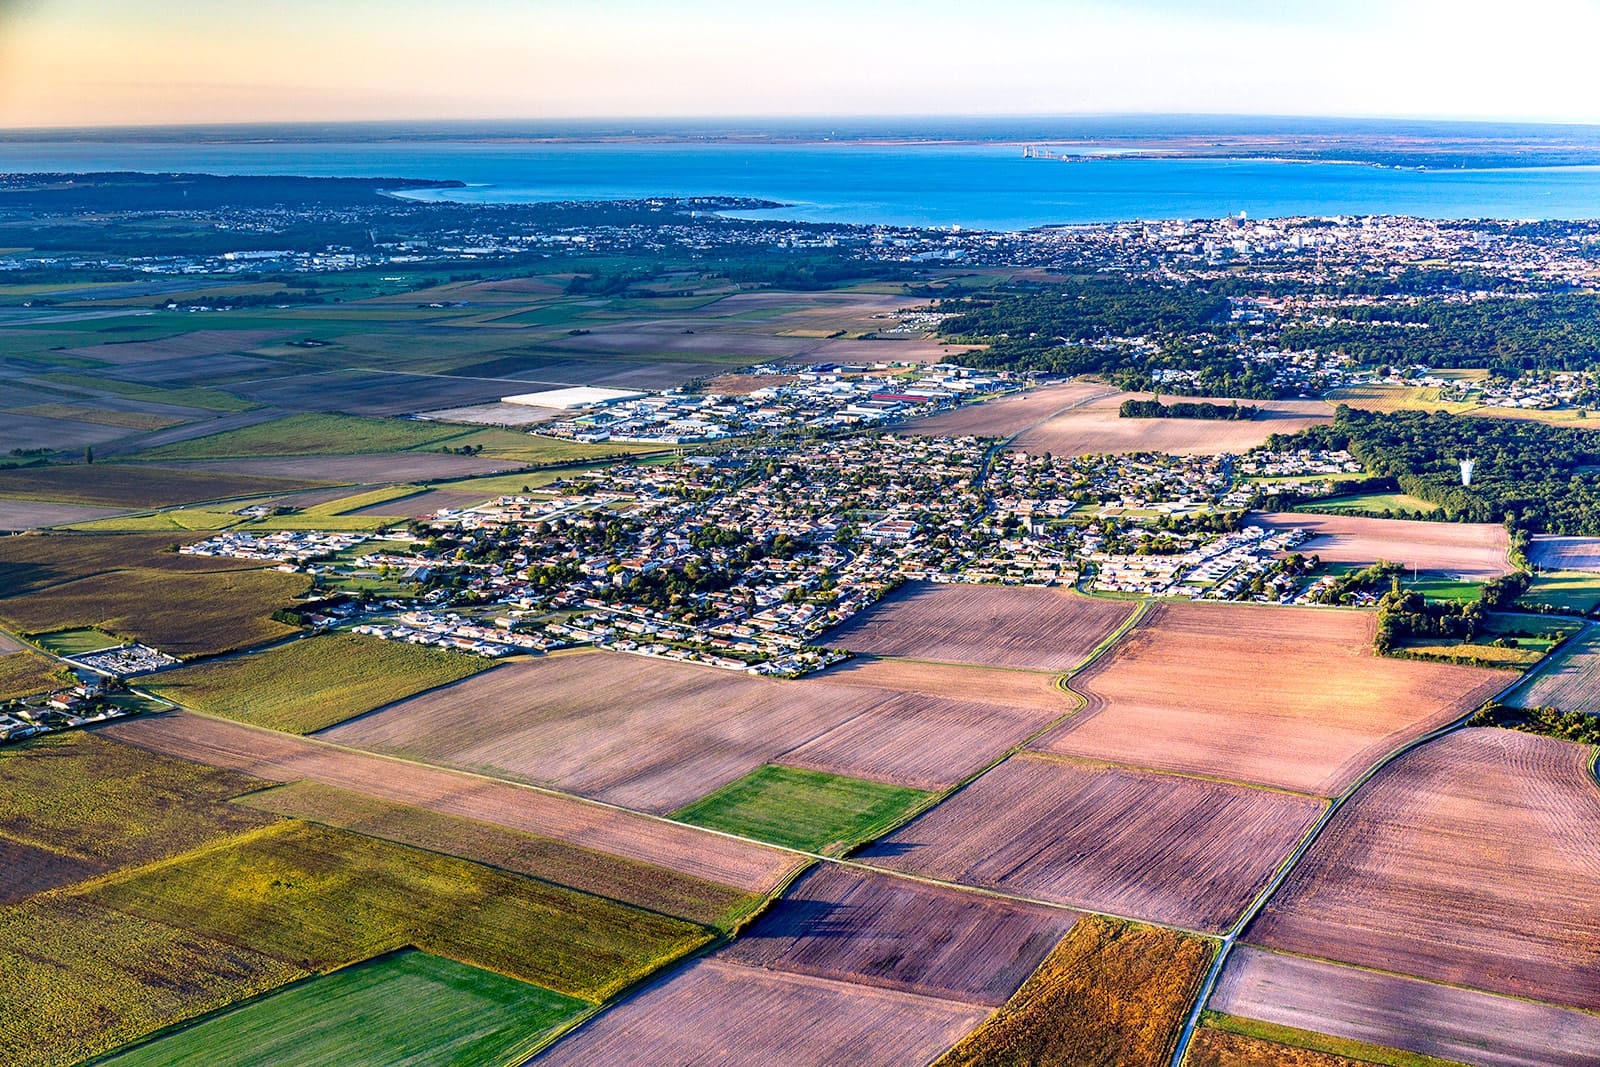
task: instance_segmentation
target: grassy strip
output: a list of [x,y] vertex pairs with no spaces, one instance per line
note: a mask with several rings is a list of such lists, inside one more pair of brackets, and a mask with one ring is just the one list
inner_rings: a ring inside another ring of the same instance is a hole
[[313,637],[263,652],[193,665],[155,676],[147,688],[159,696],[204,712],[296,734],[308,734],[422,691],[465,678],[491,665],[486,659],[455,652],[344,633]]
[[[1346,1063],[1379,1065],[1383,1067],[1465,1067],[1460,1063],[1422,1054],[1206,1010],[1187,1061],[1188,1067],[1341,1067]],[[1202,1035],[1222,1033],[1253,1039],[1253,1043],[1219,1041]],[[1313,1054],[1312,1059],[1295,1054],[1300,1050]]]
[[76,388],[111,393],[134,399],[195,408],[223,413],[237,413],[257,409],[263,405],[223,391],[201,387],[187,387],[169,388],[135,384],[114,379],[66,373],[48,373],[37,376],[43,379]]
[[233,1067],[271,1067],[286,1063],[403,1063],[417,1067],[507,1063],[519,1049],[588,1007],[586,1002],[427,953],[402,951],[296,984],[104,1060],[122,1067],[161,1067],[177,1063],[225,1063]]
[[676,820],[810,852],[841,852],[884,833],[927,799],[924,791],[803,769],[769,764],[673,813]]
[[178,509],[140,515],[118,516],[73,524],[65,529],[82,532],[204,532],[223,530],[246,521],[237,514],[200,509]]
[[763,902],[762,897],[671,870],[480,821],[402,805],[310,781],[301,781],[239,797],[236,803],[393,842],[452,855],[580,891],[594,893],[666,915],[728,931]]
[[1118,1065],[1122,1067],[1164,1067],[1173,1052],[1188,1009],[1216,949],[1208,939],[1090,914],[1080,920],[1006,1005],[937,1062],[935,1067],[965,1067],[1051,1063]]

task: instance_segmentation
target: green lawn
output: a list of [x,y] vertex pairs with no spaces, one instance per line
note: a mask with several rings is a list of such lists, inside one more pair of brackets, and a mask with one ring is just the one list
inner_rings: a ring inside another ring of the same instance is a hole
[[1414,579],[1401,579],[1405,588],[1420,593],[1426,598],[1434,600],[1467,603],[1478,599],[1482,589],[1482,582],[1458,580],[1439,576],[1431,576]]
[[921,791],[871,781],[769,764],[677,811],[673,819],[806,851],[840,851],[880,835],[903,819],[930,795]]
[[312,637],[263,652],[198,664],[154,676],[147,688],[158,695],[196,710],[293,733],[310,733],[416,693],[466,677],[491,665],[485,659],[455,652],[343,633]]
[[163,446],[142,454],[139,459],[198,459],[267,456],[360,454],[423,448],[462,436],[467,428],[411,420],[363,417],[337,414],[300,414]]
[[1362,512],[1407,511],[1434,512],[1439,506],[1404,493],[1396,493],[1356,494],[1319,499],[1302,505],[1297,510],[1334,513]]
[[1556,571],[1538,574],[1518,603],[1533,606],[1545,605],[1564,611],[1583,614],[1593,611],[1600,606],[1600,574],[1580,571]]
[[106,1062],[124,1067],[206,1067],[218,1063],[236,1067],[271,1067],[290,1063],[301,1065],[389,1064],[422,1067],[513,1063],[534,1041],[587,1007],[586,1002],[461,963],[413,950],[399,952],[296,984],[110,1058]]
[[98,630],[85,628],[38,634],[33,639],[41,646],[59,655],[69,656],[102,650],[121,644],[119,640]]

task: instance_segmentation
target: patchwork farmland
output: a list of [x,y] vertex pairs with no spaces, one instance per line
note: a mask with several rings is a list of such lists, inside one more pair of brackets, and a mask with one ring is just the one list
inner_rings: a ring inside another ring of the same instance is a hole
[[954,784],[1061,714],[1062,706],[1010,708],[867,686],[830,684],[826,677],[787,682],[615,653],[590,653],[507,664],[476,678],[423,694],[327,730],[320,736],[331,742],[549,786],[656,814],[674,810],[773,761],[923,790]]
[[1239,915],[1323,809],[1323,802],[1307,797],[1214,781],[1024,754],[1008,760],[904,828],[860,852],[860,860],[871,865],[1194,930],[1220,932]]
[[1218,777],[1329,796],[1337,794],[1379,758],[1407,740],[1464,715],[1507,683],[1503,672],[1381,657],[1371,652],[1373,619],[1365,613],[1246,605],[1167,603],[1152,606],[1128,635],[1070,684],[1089,699],[1089,708],[1039,739],[1033,747],[1052,753]]
[[1338,814],[1244,935],[1250,944],[1588,1011],[1600,1010],[1600,942],[1591,935],[1600,922],[1600,794],[1589,771],[1590,747],[1512,731],[1484,728],[1459,731],[1408,754],[1387,768]]
[[641,862],[750,892],[770,892],[799,862],[791,853],[520,786],[336,748],[329,745],[228,722],[180,714],[126,720],[97,729],[97,733],[147,749],[245,773],[273,782],[311,781],[444,814],[468,818],[555,839],[568,844]]
[[1131,603],[1091,599],[1063,590],[969,584],[915,583],[909,584],[826,635],[829,644],[875,655],[1040,670],[1064,671],[1074,668],[1133,614]]

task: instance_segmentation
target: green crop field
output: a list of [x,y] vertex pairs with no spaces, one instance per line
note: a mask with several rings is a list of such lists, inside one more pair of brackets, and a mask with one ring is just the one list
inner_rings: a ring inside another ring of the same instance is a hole
[[300,414],[167,445],[143,453],[139,459],[197,459],[266,456],[298,456],[376,453],[424,448],[457,438],[470,431],[463,427],[390,418],[374,418],[336,414]]
[[236,413],[260,408],[259,404],[220,390],[201,387],[177,387],[171,388],[128,383],[114,379],[66,373],[40,374],[41,379],[72,387],[112,393],[132,399],[194,408],[222,413]]
[[808,851],[838,851],[878,836],[901,821],[930,796],[922,791],[803,769],[768,765],[675,812],[673,819]]
[[285,1063],[338,1065],[364,1063],[405,1064],[420,1067],[514,1062],[515,1054],[585,1008],[585,1002],[477,968],[416,951],[404,951],[304,981],[107,1059],[119,1067],[211,1067],[273,1067]]
[[704,927],[462,860],[307,823],[289,821],[94,888],[95,900],[130,914],[252,949],[310,971],[327,970],[409,945],[596,1003],[712,938]]
[[272,613],[289,605],[310,586],[305,575],[263,570],[181,572],[138,568],[101,573],[0,600],[0,619],[13,629],[28,633],[92,627],[152,645],[164,651],[184,658],[218,653],[257,644],[296,632],[294,627],[270,619]]
[[81,532],[157,532],[161,531],[184,532],[203,532],[223,530],[246,521],[241,516],[230,512],[185,508],[138,515],[117,516],[74,524],[65,528]]
[[23,649],[0,654],[0,702],[62,688],[73,683],[71,672],[49,658],[30,650]]
[[[495,428],[473,430],[464,436],[452,439],[451,447],[469,446],[482,449],[486,456],[546,465],[574,463],[613,456],[666,450],[667,446],[652,444],[589,444],[533,434]],[[467,427],[455,426],[459,431]]]
[[491,665],[489,661],[471,655],[350,634],[331,634],[293,642],[271,650],[193,665],[156,675],[146,688],[164,698],[200,711],[293,733],[311,733],[400,699],[469,676]]
[[[1245,1018],[1208,1010],[1202,1014],[1202,1029],[1196,1033],[1191,1053],[1186,1062],[1194,1067],[1298,1067],[1321,1067],[1324,1063],[1335,1067],[1373,1065],[1377,1067],[1466,1067],[1460,1063],[1422,1054]],[[1242,1043],[1229,1038],[1244,1039]]]
[[1538,574],[1518,602],[1522,605],[1553,608],[1562,611],[1586,615],[1600,607],[1600,574],[1581,571],[1555,571]]
[[277,494],[312,487],[323,483],[280,478],[207,471],[122,464],[76,464],[0,470],[0,496],[60,502],[130,508],[155,508],[202,501]]
[[678,872],[487,823],[394,803],[304,780],[242,796],[235,802],[266,811],[463,858],[573,889],[592,893],[706,926],[726,929],[753,910],[764,898]]
[[1438,505],[1403,493],[1367,493],[1318,499],[1299,506],[1298,510],[1328,513],[1406,511],[1429,513],[1438,509]]

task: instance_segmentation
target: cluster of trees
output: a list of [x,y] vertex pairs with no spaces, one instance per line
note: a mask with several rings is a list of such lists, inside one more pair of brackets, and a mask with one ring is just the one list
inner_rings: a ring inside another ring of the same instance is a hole
[[1375,590],[1386,582],[1396,589],[1398,577],[1403,571],[1402,565],[1383,560],[1379,560],[1366,568],[1340,576],[1333,582],[1319,590],[1313,599],[1316,603],[1330,605],[1353,603],[1357,593]]
[[1381,654],[1390,652],[1409,638],[1430,637],[1446,637],[1469,641],[1481,632],[1491,611],[1508,609],[1526,590],[1531,579],[1526,572],[1517,572],[1485,583],[1477,599],[1466,602],[1428,600],[1418,592],[1402,589],[1397,575],[1392,580],[1391,590],[1380,599],[1373,650]]
[[[1340,405],[1331,424],[1311,428],[1291,437],[1272,436],[1270,447],[1348,449],[1374,476],[1393,479],[1398,489],[1442,508],[1428,517],[1449,521],[1503,522],[1511,529],[1574,535],[1600,535],[1600,433],[1521,420],[1449,415],[1443,412],[1368,412]],[[1470,458],[1474,465],[1470,486],[1462,484],[1460,462]]]
[[1227,406],[1210,403],[1181,401],[1166,404],[1156,399],[1146,400],[1130,399],[1124,401],[1119,408],[1119,418],[1175,418],[1220,421],[1253,420],[1258,414],[1260,409],[1251,405],[1241,406],[1236,402]]
[[1283,348],[1342,353],[1366,364],[1424,364],[1434,367],[1497,367],[1510,370],[1582,370],[1600,364],[1600,295],[1566,292],[1523,298],[1488,299],[1466,303],[1425,300],[1413,306],[1354,305],[1329,311],[1341,321],[1325,325],[1290,325],[1282,331],[1279,341]]
[[1506,727],[1586,744],[1600,744],[1600,717],[1577,711],[1564,712],[1554,707],[1542,706],[1527,708],[1512,707],[1489,700],[1469,719],[1469,725]]

